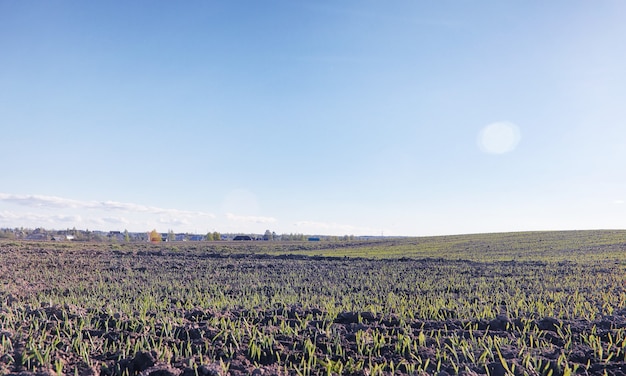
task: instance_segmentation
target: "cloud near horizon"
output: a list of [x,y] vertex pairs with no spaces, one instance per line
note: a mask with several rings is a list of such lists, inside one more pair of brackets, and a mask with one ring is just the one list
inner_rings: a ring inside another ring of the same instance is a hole
[[142,213],[161,214],[196,217],[197,216],[205,216],[211,218],[215,218],[215,214],[198,211],[189,211],[174,209],[168,209],[131,203],[127,203],[112,201],[82,201],[54,196],[36,195],[20,195],[0,193],[0,201],[31,207],[37,207],[77,209],[84,209],[107,210]]
[[[271,216],[242,215],[231,212],[225,212],[218,224],[207,220],[215,219],[216,215],[207,212],[170,209],[124,202],[110,201],[84,201],[54,196],[40,195],[23,195],[0,193],[0,205],[4,203],[5,207],[0,206],[0,225],[11,227],[91,228],[114,229],[126,228],[134,232],[149,228],[172,229],[178,231],[203,232],[210,229],[232,232],[249,232],[260,231],[259,226],[273,225],[278,232],[289,232],[290,228],[281,228],[279,219]],[[310,234],[348,235],[370,235],[378,233],[382,230],[331,222],[303,221],[291,222],[298,232]],[[17,207],[31,208],[25,210]]]
[[21,214],[18,214],[11,211],[2,211],[0,214],[0,222],[8,223],[18,221],[34,221],[53,224],[59,222],[82,222],[83,220],[80,215],[62,215],[58,214],[54,215],[45,215],[37,214],[29,212]]
[[204,229],[210,220],[216,218],[214,214],[201,211],[192,211],[157,207],[125,202],[109,201],[84,201],[54,196],[38,195],[24,195],[0,193],[0,222],[1,226],[35,228],[39,227],[60,228],[100,228],[104,230],[126,228],[132,231],[140,231],[147,228],[158,228],[162,230],[175,228],[184,231],[190,231],[196,229]]

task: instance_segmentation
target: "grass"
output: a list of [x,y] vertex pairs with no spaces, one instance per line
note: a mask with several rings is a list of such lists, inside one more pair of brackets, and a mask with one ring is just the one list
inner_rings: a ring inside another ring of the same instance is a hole
[[626,363],[626,231],[578,231],[492,234],[379,240],[366,242],[218,243],[150,244],[0,243],[0,375],[34,370],[57,374],[84,373],[93,368],[104,375],[136,375],[150,367],[172,366],[192,376],[203,366],[221,374],[246,374],[259,367],[272,374],[390,374],[396,371],[403,373],[473,373],[558,374],[609,372]]

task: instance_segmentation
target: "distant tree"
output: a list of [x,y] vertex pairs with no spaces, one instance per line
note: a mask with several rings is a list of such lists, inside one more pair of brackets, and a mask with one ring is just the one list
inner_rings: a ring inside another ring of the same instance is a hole
[[93,231],[89,233],[89,241],[98,242],[103,242],[107,239],[105,237],[100,234]]
[[213,239],[214,241],[218,241],[221,240],[221,235],[220,233],[215,231],[214,233],[213,231]]
[[2,229],[0,232],[0,238],[9,239],[14,239],[15,237],[15,236],[14,232],[9,229]]
[[214,233],[210,232],[208,232],[206,236],[206,240],[209,241],[213,241],[214,239]]
[[168,230],[167,240],[170,241],[175,241],[176,239],[176,237],[173,231],[174,230]]
[[273,240],[273,236],[271,231],[269,229],[265,231],[263,238],[263,240],[268,241]]
[[86,230],[80,231],[76,231],[74,234],[75,238],[73,239],[76,241],[86,241],[90,240],[90,236],[89,231],[87,228]]
[[130,238],[128,230],[125,229],[124,232],[124,238],[125,242],[129,242],[130,240]]
[[156,243],[162,241],[161,234],[159,233],[154,229],[149,233],[149,238],[150,242]]

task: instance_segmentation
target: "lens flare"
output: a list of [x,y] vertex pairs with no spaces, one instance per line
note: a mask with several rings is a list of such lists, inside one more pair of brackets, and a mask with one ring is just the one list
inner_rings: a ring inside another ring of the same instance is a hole
[[494,154],[502,154],[510,152],[514,150],[520,142],[521,136],[519,129],[516,125],[510,122],[495,122],[484,127],[479,134],[478,139],[478,145],[483,152]]

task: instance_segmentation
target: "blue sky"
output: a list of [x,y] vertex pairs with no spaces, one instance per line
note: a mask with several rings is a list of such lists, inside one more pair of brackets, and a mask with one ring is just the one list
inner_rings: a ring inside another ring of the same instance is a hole
[[626,3],[619,1],[186,1],[29,2],[0,0],[0,161],[4,167],[0,187],[0,227],[86,228],[107,230],[199,232],[264,232],[321,234],[422,235],[534,230],[626,228],[626,22]]

